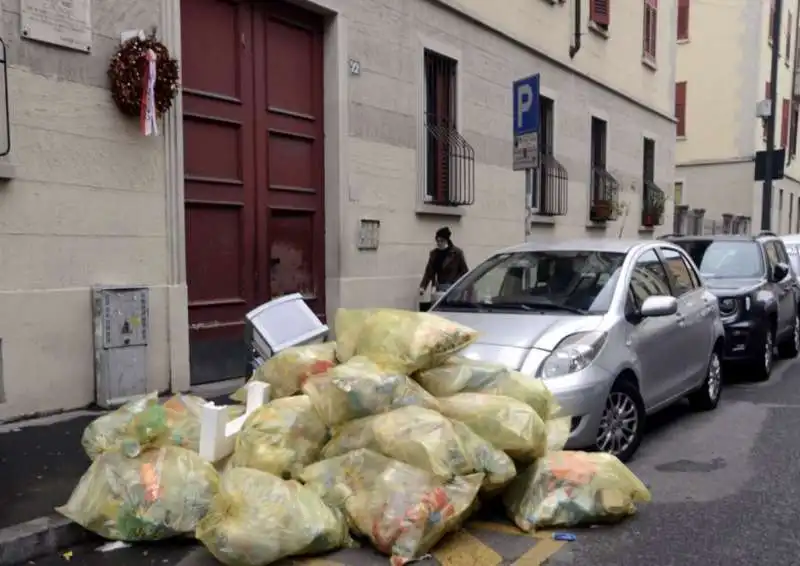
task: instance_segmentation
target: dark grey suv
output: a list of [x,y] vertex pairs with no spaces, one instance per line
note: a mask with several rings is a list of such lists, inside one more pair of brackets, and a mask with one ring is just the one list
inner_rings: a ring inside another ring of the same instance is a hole
[[724,361],[748,364],[753,379],[760,381],[768,380],[773,367],[775,347],[780,356],[790,358],[797,356],[800,346],[800,320],[798,316],[798,284],[790,264],[790,259],[783,241],[772,233],[762,233],[757,236],[668,236],[664,238],[680,246],[688,253],[699,268],[709,290],[717,296],[726,336]]

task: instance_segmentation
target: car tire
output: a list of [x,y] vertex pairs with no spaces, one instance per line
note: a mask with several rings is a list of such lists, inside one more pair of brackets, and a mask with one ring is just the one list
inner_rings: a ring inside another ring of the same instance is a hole
[[779,344],[778,352],[781,358],[796,358],[800,350],[800,315],[796,315],[793,323],[791,335]]
[[774,344],[775,330],[770,326],[766,326],[762,332],[762,336],[759,342],[759,354],[752,364],[752,372],[753,380],[759,382],[763,382],[768,380],[774,365]]
[[723,383],[723,374],[721,361],[719,352],[716,348],[711,355],[707,369],[706,377],[701,387],[692,393],[687,397],[692,408],[697,411],[709,411],[715,409],[720,401]]
[[[626,380],[618,380],[612,388],[607,398],[600,426],[598,430],[595,448],[597,451],[611,453],[623,462],[628,461],[636,451],[641,443],[644,433],[646,412],[644,402],[636,385]],[[633,418],[633,425],[630,436],[626,438],[629,426],[625,427],[625,422]]]

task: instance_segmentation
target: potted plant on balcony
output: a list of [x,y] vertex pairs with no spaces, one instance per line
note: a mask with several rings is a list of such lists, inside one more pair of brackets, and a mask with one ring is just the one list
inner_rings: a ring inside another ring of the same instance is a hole
[[614,203],[610,200],[597,199],[593,202],[590,211],[590,219],[594,222],[605,222],[611,219],[614,212]]
[[659,225],[663,216],[666,198],[664,194],[660,192],[654,192],[649,195],[642,214],[642,225],[646,227],[652,227]]

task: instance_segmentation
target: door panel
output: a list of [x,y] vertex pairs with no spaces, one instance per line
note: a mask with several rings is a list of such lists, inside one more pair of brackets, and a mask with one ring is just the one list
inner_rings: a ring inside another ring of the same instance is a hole
[[[186,260],[189,306],[191,376],[193,384],[244,376],[246,353],[243,343],[243,316],[253,304],[255,295],[253,254],[255,211],[252,116],[253,112],[252,35],[252,8],[247,5],[217,0],[181,0],[182,21],[185,216],[186,220]],[[209,37],[214,37],[214,48],[209,50]]]
[[256,97],[260,104],[255,116],[257,165],[256,169],[258,207],[256,257],[258,272],[269,275],[259,279],[257,295],[263,301],[292,292],[302,293],[312,309],[321,319],[325,320],[324,217],[324,134],[322,78],[322,21],[318,16],[284,4],[262,4],[255,18],[256,42],[254,52],[255,68],[264,70],[257,74],[255,86]]

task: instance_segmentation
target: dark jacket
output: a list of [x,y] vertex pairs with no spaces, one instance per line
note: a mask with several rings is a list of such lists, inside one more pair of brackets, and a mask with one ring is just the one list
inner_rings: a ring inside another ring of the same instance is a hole
[[433,284],[434,288],[438,285],[448,285],[452,284],[468,271],[468,269],[463,251],[459,248],[455,246],[451,246],[445,250],[441,250],[444,255],[441,261],[437,262],[437,253],[441,252],[437,249],[431,250],[422,280],[420,284],[420,288],[427,288],[428,284]]

